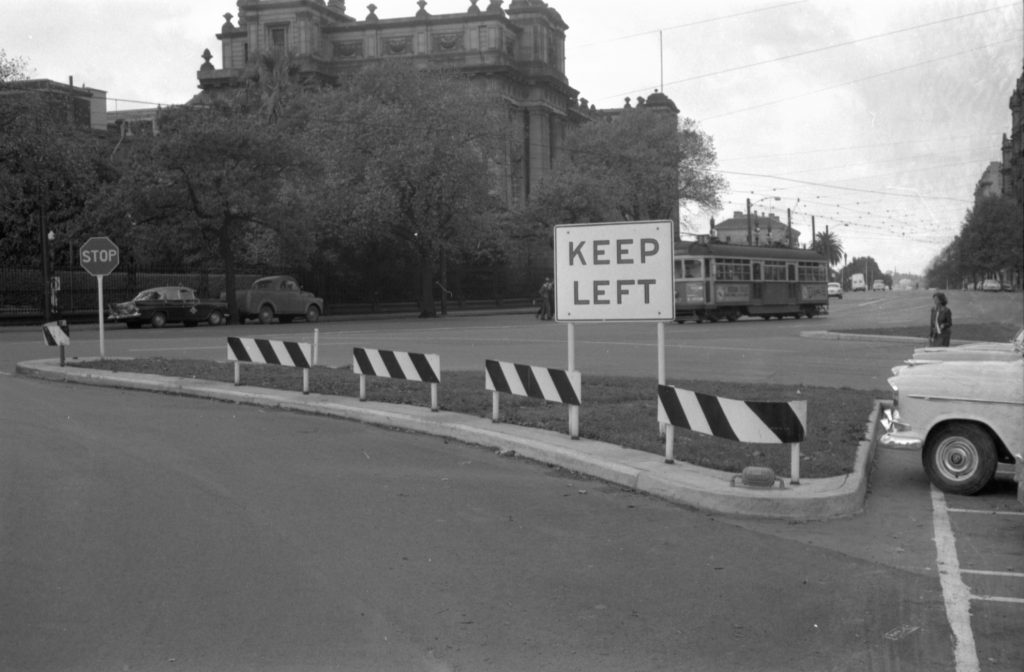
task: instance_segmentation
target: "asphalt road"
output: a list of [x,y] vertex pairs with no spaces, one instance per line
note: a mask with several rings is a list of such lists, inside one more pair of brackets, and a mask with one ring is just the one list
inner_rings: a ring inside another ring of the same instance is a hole
[[[796,525],[709,516],[474,447],[325,419],[156,395],[52,384],[10,376],[16,361],[54,356],[36,330],[0,330],[0,669],[9,670],[778,670],[1019,671],[1024,668],[1024,535],[1008,480],[977,498],[934,498],[915,455],[880,450],[864,515],[846,520]],[[848,295],[825,319],[668,326],[669,376],[746,380],[787,379],[881,391],[889,367],[909,353],[912,343],[810,340],[800,330],[927,322],[927,293]],[[441,352],[443,365],[473,370],[486,357],[564,366],[566,328],[522,315],[406,319],[320,322],[321,362],[346,364],[354,345]],[[110,328],[106,334],[107,356],[191,356],[223,359],[225,335],[308,337],[311,327],[288,325],[130,331]],[[582,370],[626,374],[655,365],[653,325],[591,325],[577,328],[577,359]],[[967,619],[978,664],[972,668],[952,645],[955,622],[939,578],[953,573],[950,557],[937,552],[937,511],[947,516],[957,574],[980,599],[969,599]],[[1018,296],[950,294],[957,322],[1021,320]],[[96,328],[72,331],[72,356],[98,355]]]
[[[926,489],[905,505],[922,523],[889,525],[916,561],[896,564],[713,517],[478,448],[339,421],[177,397],[72,386],[2,375],[4,445],[0,459],[3,552],[0,558],[0,668],[7,670],[625,670],[954,670],[941,589],[929,562]],[[853,520],[830,529],[840,535],[863,524]]]

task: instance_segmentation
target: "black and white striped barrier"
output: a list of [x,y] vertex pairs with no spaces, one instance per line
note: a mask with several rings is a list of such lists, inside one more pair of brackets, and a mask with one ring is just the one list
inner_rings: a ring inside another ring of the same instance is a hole
[[234,385],[240,385],[240,362],[251,363],[272,364],[303,369],[303,394],[309,394],[309,369],[313,360],[313,347],[308,343],[291,342],[235,337],[227,337],[227,355],[229,361],[234,361]]
[[353,372],[360,375],[359,401],[366,401],[366,376],[371,376],[423,382],[430,384],[431,394],[431,411],[438,411],[438,387],[441,372],[439,355],[414,353],[363,348],[353,348]]
[[803,400],[780,402],[739,401],[695,392],[666,385],[658,385],[658,421],[667,425],[665,460],[670,463],[674,461],[673,446],[674,426],[731,440],[749,443],[791,443],[791,483],[799,484],[799,445],[806,435],[807,401]]
[[65,366],[65,347],[70,345],[70,331],[66,320],[61,320],[44,323],[43,328],[44,341],[48,346],[55,347],[59,347],[60,366]]
[[569,433],[572,438],[579,438],[579,408],[581,404],[581,372],[571,371],[492,360],[485,360],[485,389],[492,391],[492,420],[496,423],[499,419],[499,393],[503,392],[514,395],[535,398],[569,405]]

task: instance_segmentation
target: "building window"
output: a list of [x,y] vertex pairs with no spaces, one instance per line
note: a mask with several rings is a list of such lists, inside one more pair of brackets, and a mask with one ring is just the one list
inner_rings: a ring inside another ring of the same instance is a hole
[[281,26],[269,27],[270,46],[275,49],[284,49],[287,45],[287,27]]

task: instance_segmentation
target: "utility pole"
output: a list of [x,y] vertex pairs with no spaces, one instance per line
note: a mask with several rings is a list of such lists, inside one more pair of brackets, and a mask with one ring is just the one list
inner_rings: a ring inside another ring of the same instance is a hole
[[751,202],[749,198],[746,199],[747,221],[747,244],[749,247],[752,243],[752,235],[751,212]]

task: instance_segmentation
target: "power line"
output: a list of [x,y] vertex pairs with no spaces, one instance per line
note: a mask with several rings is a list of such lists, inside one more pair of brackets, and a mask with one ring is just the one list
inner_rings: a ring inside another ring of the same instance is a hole
[[809,0],[794,0],[796,1],[731,14],[668,27],[660,29],[656,29],[584,44],[576,47],[578,49],[593,46],[597,46],[636,37],[649,35],[677,29],[702,25],[739,17],[777,9],[793,5],[804,4]]
[[833,89],[860,83],[900,72],[927,65],[991,47],[1017,41],[1021,38],[1018,37],[984,45],[945,56],[940,57],[889,70],[864,77],[806,92],[792,96],[753,105],[740,109],[724,113],[704,117],[700,120],[702,123],[707,121],[767,107],[828,91]]
[[[665,86],[686,83],[706,78],[753,68],[831,50],[853,45],[864,42],[922,29],[1012,7],[1016,7],[1018,3],[1013,3],[973,12],[926,23],[893,30],[847,41],[781,56],[763,61],[732,67],[713,72],[701,74],[665,83]],[[606,98],[618,97],[641,90],[645,90],[651,87],[644,87]]]

